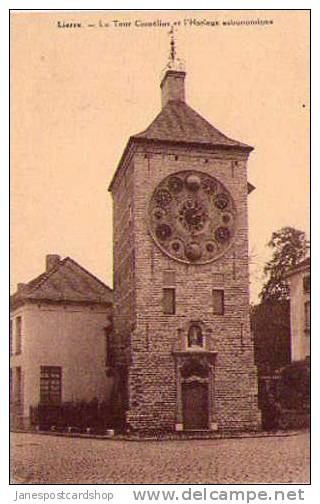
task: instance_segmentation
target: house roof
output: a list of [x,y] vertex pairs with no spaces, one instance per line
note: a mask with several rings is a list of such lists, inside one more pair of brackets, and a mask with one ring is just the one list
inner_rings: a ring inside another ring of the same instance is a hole
[[251,151],[253,147],[229,138],[213,126],[205,119],[183,101],[169,101],[145,131],[130,137],[136,139],[154,140],[158,141],[200,144],[225,147],[236,147]]
[[17,292],[12,295],[10,299],[10,303],[12,308],[30,301],[73,302],[112,304],[113,290],[69,257],[59,261],[51,268],[25,284],[19,285]]

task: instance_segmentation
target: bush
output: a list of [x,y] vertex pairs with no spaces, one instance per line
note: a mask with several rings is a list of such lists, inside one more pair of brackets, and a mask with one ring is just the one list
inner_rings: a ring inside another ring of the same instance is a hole
[[298,411],[310,411],[310,366],[307,360],[299,362],[293,363],[281,369],[278,385],[278,395],[283,409],[294,409]]

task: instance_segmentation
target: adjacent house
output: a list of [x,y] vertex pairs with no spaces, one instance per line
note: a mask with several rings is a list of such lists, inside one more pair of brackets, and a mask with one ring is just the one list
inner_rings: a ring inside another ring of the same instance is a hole
[[107,342],[112,326],[112,303],[113,293],[110,288],[68,256],[63,260],[57,255],[47,255],[46,260],[46,271],[26,284],[18,284],[17,292],[11,296],[10,305],[10,383],[11,427],[29,427],[31,407],[39,404],[58,405],[63,402],[99,400],[104,401],[108,399],[112,385],[112,380],[106,372],[107,352]]
[[308,257],[294,267],[289,270],[287,274],[287,278],[290,288],[290,315],[291,337],[291,361],[300,361],[310,356],[310,257]]

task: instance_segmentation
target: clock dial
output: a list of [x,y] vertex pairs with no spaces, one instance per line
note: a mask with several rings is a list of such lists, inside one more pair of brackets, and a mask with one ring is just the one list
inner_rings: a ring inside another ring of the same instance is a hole
[[213,261],[223,254],[229,247],[233,239],[235,233],[237,212],[234,202],[228,190],[215,178],[205,173],[190,170],[176,173],[168,176],[159,183],[152,196],[149,207],[149,220],[150,230],[154,240],[161,250],[174,259],[187,263],[196,264],[203,264]]

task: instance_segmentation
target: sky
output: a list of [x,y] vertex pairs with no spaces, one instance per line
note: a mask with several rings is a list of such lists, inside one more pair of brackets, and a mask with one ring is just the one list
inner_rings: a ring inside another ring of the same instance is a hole
[[[251,299],[255,303],[263,281],[263,267],[271,254],[266,245],[273,231],[289,225],[309,233],[309,21],[307,11],[153,11],[46,13],[14,13],[11,17],[11,288],[14,292],[17,282],[26,282],[43,272],[46,254],[53,253],[71,257],[112,287],[112,202],[108,187],[129,136],[145,129],[160,110],[160,75],[168,60],[169,46],[168,23],[176,23],[177,56],[184,60],[186,69],[186,102],[225,135],[256,147],[248,162],[248,179],[257,188],[249,197],[249,250],[251,265]],[[273,24],[223,25],[223,21],[272,20]],[[81,28],[61,27],[69,22],[81,24]],[[141,26],[146,22],[157,26]]]

